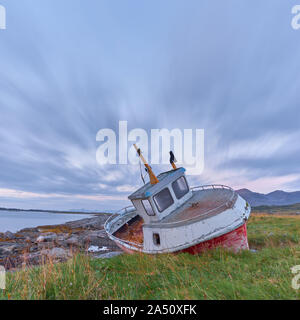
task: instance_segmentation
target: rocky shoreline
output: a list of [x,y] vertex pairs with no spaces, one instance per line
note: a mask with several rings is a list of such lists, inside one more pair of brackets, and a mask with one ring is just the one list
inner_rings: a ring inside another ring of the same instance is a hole
[[13,270],[28,266],[39,265],[49,261],[58,262],[62,262],[67,260],[75,254],[80,252],[96,258],[108,258],[116,255],[121,254],[120,249],[116,246],[114,242],[109,239],[104,229],[104,223],[111,214],[99,214],[94,217],[65,223],[60,225],[42,226],[34,228],[26,228],[14,233],[8,232],[0,233],[0,265],[4,266],[6,270]]

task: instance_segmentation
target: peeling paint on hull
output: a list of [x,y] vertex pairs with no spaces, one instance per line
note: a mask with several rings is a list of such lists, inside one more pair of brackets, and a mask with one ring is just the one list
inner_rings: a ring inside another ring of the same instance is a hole
[[[249,250],[249,247],[247,237],[247,229],[246,223],[235,230],[221,236],[202,242],[192,246],[185,249],[174,252],[174,254],[182,252],[186,252],[194,255],[199,254],[207,250],[210,250],[219,247],[225,248],[237,252],[241,250]],[[139,252],[140,251],[133,250],[121,245],[122,244],[115,242],[121,249],[127,253],[132,254]]]
[[198,244],[182,250],[177,252],[187,252],[191,254],[198,254],[204,251],[218,247],[226,248],[237,252],[241,250],[248,250],[249,248],[247,237],[247,230],[246,223],[235,230],[221,236],[202,242]]

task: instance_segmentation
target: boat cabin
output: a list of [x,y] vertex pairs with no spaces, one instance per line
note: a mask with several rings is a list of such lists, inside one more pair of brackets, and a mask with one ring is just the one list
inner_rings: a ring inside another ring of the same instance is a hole
[[185,176],[185,168],[179,168],[177,169],[161,173],[157,176],[158,181],[155,185],[149,182],[128,197],[132,202],[138,213],[143,219],[145,224],[149,224],[160,221],[170,214],[193,196]]

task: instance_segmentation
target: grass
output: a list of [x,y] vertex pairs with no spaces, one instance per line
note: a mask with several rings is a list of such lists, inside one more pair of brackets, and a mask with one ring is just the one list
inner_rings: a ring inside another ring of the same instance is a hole
[[287,216],[273,215],[253,214],[250,219],[247,228],[249,245],[251,248],[276,247],[291,246],[296,245],[300,245],[300,216]]
[[296,204],[289,205],[273,206],[265,206],[267,205],[254,207],[252,209],[253,214],[254,213],[261,213],[272,214],[287,215],[291,215],[300,214],[300,203],[296,203]]
[[248,233],[250,246],[257,248],[257,252],[246,251],[236,254],[220,249],[209,251],[204,254],[197,256],[186,254],[153,256],[140,254],[119,256],[106,260],[93,260],[86,256],[78,255],[66,263],[56,264],[50,262],[40,267],[18,271],[7,275],[7,287],[5,291],[0,291],[0,299],[148,299],[300,299],[300,290],[296,290],[291,287],[291,281],[294,276],[291,272],[291,266],[300,265],[300,217],[277,217],[258,215],[253,215],[248,224]]

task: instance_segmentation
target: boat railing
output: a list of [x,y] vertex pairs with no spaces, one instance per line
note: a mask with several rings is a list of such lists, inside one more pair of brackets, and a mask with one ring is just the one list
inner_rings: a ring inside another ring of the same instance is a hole
[[236,192],[230,187],[225,185],[219,184],[210,184],[212,185],[207,185],[197,186],[191,187],[191,190],[195,190],[195,191],[199,189],[201,190],[212,189],[219,189],[219,188],[231,190],[231,191]]
[[132,206],[128,206],[121,209],[116,212],[116,214],[122,215],[126,215],[128,213],[132,212],[136,210],[134,206],[130,205]]
[[210,184],[212,185],[207,185],[191,187],[192,192],[193,191],[202,190],[214,189],[212,190],[219,189],[226,189],[231,191],[232,193],[230,200],[225,203],[229,203],[232,202],[235,197],[236,199],[237,194],[235,190],[232,188],[228,186],[220,184]]
[[126,209],[130,207],[127,207],[120,210],[114,214],[109,217],[106,221],[104,226],[105,228],[110,226],[114,221],[115,220],[117,220],[121,223],[119,224],[124,224],[128,218],[129,213],[131,213],[135,211],[135,210],[128,211],[130,210]]
[[[226,189],[231,191],[232,193],[230,200],[225,203],[229,205],[237,196],[237,195],[236,191],[232,188],[226,185],[218,184],[210,184],[212,185],[207,185],[191,187],[192,192],[193,191],[202,190],[214,189],[212,190],[219,189]],[[221,205],[222,206],[225,204]]]
[[114,220],[117,220],[121,222],[121,223],[125,223],[125,222],[128,218],[127,214],[128,214],[135,211],[136,210],[134,206],[128,206],[119,210],[115,213],[110,216],[106,221],[104,226],[106,230],[107,228]]

